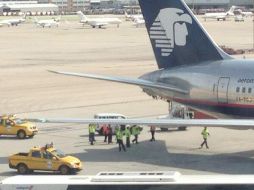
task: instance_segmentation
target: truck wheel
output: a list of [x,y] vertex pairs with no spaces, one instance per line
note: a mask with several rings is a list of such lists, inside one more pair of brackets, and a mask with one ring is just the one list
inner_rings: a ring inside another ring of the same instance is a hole
[[68,166],[62,165],[64,166],[61,166],[59,170],[62,175],[65,175],[70,174],[70,168]]
[[161,127],[161,129],[160,127],[161,131],[168,131],[168,128],[165,128]]
[[20,164],[17,166],[17,170],[19,174],[24,174],[28,173],[29,169],[28,168],[25,164]]
[[21,130],[19,130],[17,134],[17,135],[19,139],[23,139],[27,136],[26,135],[25,131]]
[[177,128],[179,129],[177,130],[182,131],[184,131],[188,128],[186,126],[182,126]]

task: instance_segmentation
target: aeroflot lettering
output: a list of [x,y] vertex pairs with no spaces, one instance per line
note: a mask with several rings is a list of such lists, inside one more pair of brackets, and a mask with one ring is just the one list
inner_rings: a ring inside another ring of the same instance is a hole
[[188,34],[186,23],[192,24],[192,19],[190,15],[186,14],[183,10],[175,8],[167,8],[160,10],[160,11],[154,22],[151,27],[149,32],[150,34],[150,38],[155,40],[155,47],[161,49],[161,55],[164,56],[168,56],[173,52],[175,45],[180,46],[185,46],[186,44],[186,38]]
[[238,83],[254,83],[254,79],[240,79],[239,78]]

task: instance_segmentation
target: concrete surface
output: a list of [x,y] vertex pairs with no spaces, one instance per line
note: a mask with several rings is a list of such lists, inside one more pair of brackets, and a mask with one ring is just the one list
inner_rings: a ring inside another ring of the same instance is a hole
[[[112,112],[121,113],[129,117],[154,117],[167,113],[168,104],[159,100],[155,100],[143,93],[140,88],[126,85],[86,79],[57,75],[46,70],[54,70],[95,73],[110,75],[137,77],[147,72],[153,71],[157,68],[149,40],[145,28],[136,28],[129,22],[125,22],[118,28],[114,26],[109,26],[105,29],[93,29],[88,26],[83,27],[73,19],[69,21],[66,17],[58,28],[37,28],[31,22],[15,27],[0,27],[0,40],[1,44],[0,53],[0,114],[15,113],[21,117],[92,117],[95,113],[106,112]],[[182,132],[177,131],[161,132],[156,133],[156,143],[149,142],[150,135],[146,127],[140,137],[140,144],[134,145],[126,152],[118,152],[116,144],[108,145],[104,144],[103,137],[97,137],[96,145],[92,146],[88,144],[87,125],[59,124],[37,124],[41,132],[32,139],[19,140],[14,137],[0,137],[0,179],[18,174],[14,170],[8,169],[8,156],[21,151],[28,151],[30,147],[47,143],[53,141],[55,146],[70,154],[77,156],[83,161],[84,169],[80,174],[95,174],[100,171],[167,170],[176,170],[186,174],[254,174],[253,145],[254,134],[252,130],[243,131],[221,128],[210,128],[211,137],[209,139],[210,150],[198,149],[201,142],[201,128],[192,128]],[[236,23],[232,21],[221,22],[213,21],[202,22],[207,30],[218,44],[236,48],[251,48],[253,39],[251,19],[247,19],[245,23]],[[39,174],[53,174],[44,172]],[[253,55],[245,55],[250,58]]]

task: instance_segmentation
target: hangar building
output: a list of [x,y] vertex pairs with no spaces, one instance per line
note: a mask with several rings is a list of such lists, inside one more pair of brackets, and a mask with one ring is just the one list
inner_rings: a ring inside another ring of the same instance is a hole
[[23,12],[32,13],[57,13],[59,10],[57,5],[50,3],[42,3],[44,4],[39,3],[36,1],[14,1],[16,2],[10,1],[0,1],[0,13],[1,15],[5,13],[18,13],[20,12],[25,13]]
[[[18,0],[14,1],[17,5],[10,4],[11,0],[0,0],[0,13],[6,10],[26,10],[31,9],[34,11],[58,11],[69,12],[75,12],[79,10],[94,8],[103,9],[116,8],[118,9],[122,7],[130,5],[133,6],[138,5],[138,0],[38,0],[38,3],[31,3],[35,1],[26,1],[27,3],[17,3],[23,1]],[[243,6],[249,8],[253,8],[254,0],[185,0],[188,5],[192,8],[199,9],[216,8],[220,8],[227,9],[233,5]]]

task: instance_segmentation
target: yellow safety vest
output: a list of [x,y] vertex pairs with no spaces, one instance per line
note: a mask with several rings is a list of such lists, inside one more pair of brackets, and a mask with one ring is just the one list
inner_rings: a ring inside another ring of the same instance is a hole
[[94,124],[90,124],[89,127],[89,133],[95,133],[96,126]]
[[122,140],[123,138],[123,132],[119,130],[118,132],[117,130],[116,137],[118,140]]
[[131,134],[130,130],[126,128],[125,131],[125,133],[126,137],[130,137],[131,135]]
[[209,134],[209,133],[208,129],[204,129],[201,134],[202,134],[203,138],[206,139],[208,138]]

